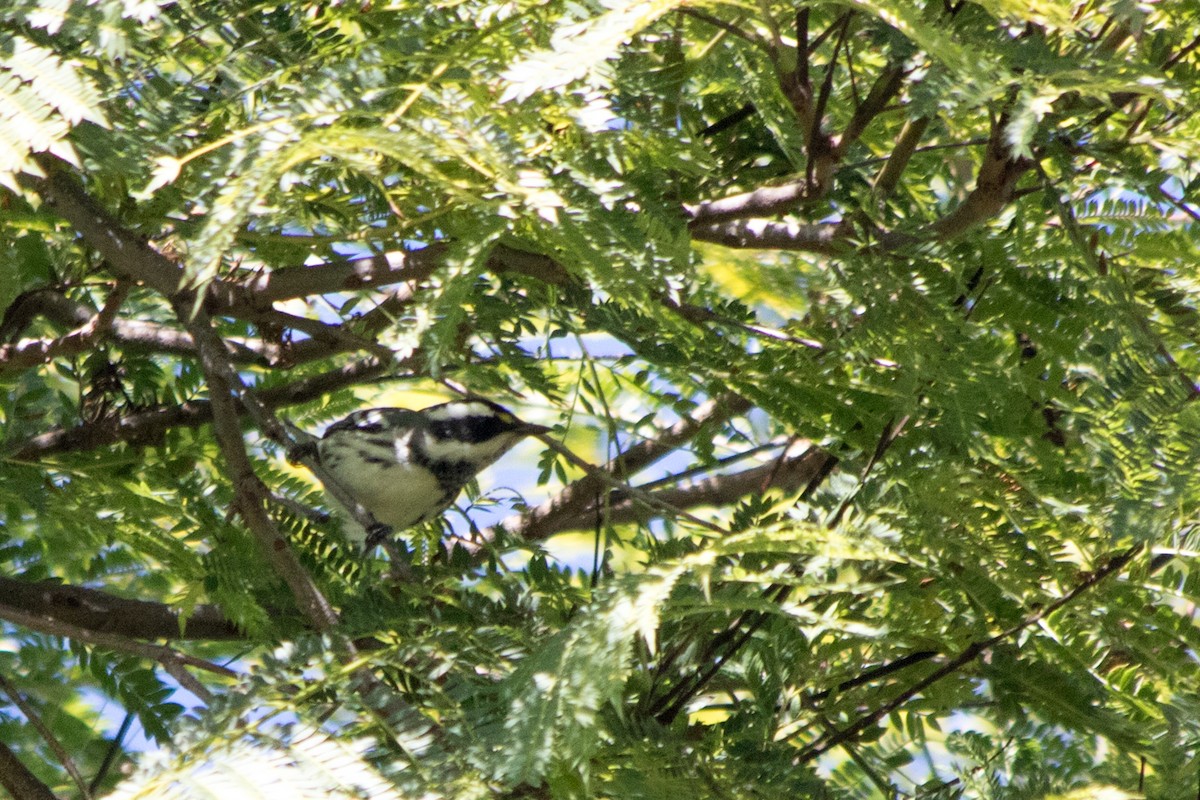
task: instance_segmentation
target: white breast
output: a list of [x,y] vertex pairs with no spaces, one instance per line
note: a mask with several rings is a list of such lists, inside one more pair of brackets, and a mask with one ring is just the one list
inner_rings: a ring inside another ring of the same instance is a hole
[[381,437],[373,437],[369,440],[353,432],[335,432],[319,442],[321,465],[380,522],[398,531],[409,527],[442,511],[454,498],[444,498],[444,490],[428,470],[400,462],[395,451],[406,452],[408,433],[390,440],[388,449],[382,447]]

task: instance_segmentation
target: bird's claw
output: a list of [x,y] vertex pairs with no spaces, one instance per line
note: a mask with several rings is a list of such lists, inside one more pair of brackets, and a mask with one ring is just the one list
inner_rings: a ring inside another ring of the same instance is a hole
[[369,552],[388,538],[392,532],[391,526],[379,522],[375,522],[367,528],[367,535],[364,544],[364,551]]

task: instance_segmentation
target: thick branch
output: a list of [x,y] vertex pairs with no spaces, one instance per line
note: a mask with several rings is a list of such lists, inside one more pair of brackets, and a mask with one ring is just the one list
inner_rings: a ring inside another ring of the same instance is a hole
[[57,796],[29,770],[24,765],[7,745],[0,741],[0,787],[4,788],[14,800],[60,800]]
[[423,280],[440,267],[447,248],[444,244],[436,243],[418,250],[393,252],[353,260],[256,272],[252,278],[236,282],[217,282],[208,289],[214,309],[232,310],[255,308],[261,309],[274,302],[296,298]]
[[586,506],[571,509],[572,513],[558,512],[548,520],[540,520],[532,531],[516,526],[517,535],[528,541],[539,541],[564,531],[594,529],[598,515],[608,524],[617,525],[643,521],[656,515],[655,506],[677,509],[727,506],[748,495],[776,489],[786,492],[796,491],[821,477],[828,469],[835,457],[826,451],[812,446],[800,454],[731,474],[713,476],[686,487],[663,488],[644,493],[655,503],[649,506],[643,498],[624,494],[619,489],[600,499],[601,505],[597,508],[594,494]]
[[[282,426],[272,416],[273,426],[263,425],[262,414],[269,414],[247,390],[229,364],[223,360],[224,348],[207,315],[201,309],[189,320],[190,309],[184,295],[176,295],[176,311],[196,342],[208,386],[213,416],[213,430],[230,473],[229,478],[235,492],[234,505],[255,538],[264,556],[288,586],[305,616],[317,631],[327,631],[338,622],[337,614],[300,563],[290,545],[265,511],[270,494],[255,473],[242,437],[238,408],[234,398],[235,391],[267,435],[282,432]],[[283,433],[284,442],[291,438]]]
[[1036,164],[1033,160],[1022,157],[1012,157],[1002,137],[1007,118],[1002,116],[993,129],[984,157],[977,174],[975,187],[958,207],[941,219],[929,225],[925,231],[919,231],[915,234],[918,238],[929,234],[942,241],[954,238],[997,214],[1012,200],[1017,182],[1021,176]]
[[106,259],[112,272],[120,277],[143,283],[170,297],[179,290],[184,276],[182,268],[147,244],[141,236],[119,224],[114,217],[91,198],[76,179],[56,157],[41,153],[34,158],[46,174],[45,178],[22,175],[20,181],[37,193],[63,217],[87,243]]
[[706,200],[696,204],[686,204],[683,208],[693,230],[723,221],[774,214],[789,210],[799,204],[812,198],[812,187],[807,180],[799,180],[776,186],[769,186],[715,200]]
[[178,651],[168,646],[133,640],[117,634],[81,628],[56,619],[28,612],[12,607],[0,606],[0,617],[16,625],[53,636],[58,636],[120,652],[124,652],[161,663],[166,667],[169,663],[171,672],[175,674],[175,667],[189,666],[229,678],[239,678],[238,673],[228,668]]
[[[745,412],[750,408],[750,403],[738,395],[729,394],[723,397],[709,401],[697,408],[694,414],[664,431],[656,439],[640,442],[627,449],[603,468],[608,472],[626,479],[669,454],[704,430]],[[578,521],[581,516],[594,520],[594,513],[585,514],[585,510],[592,506],[605,489],[604,485],[593,476],[586,475],[573,483],[551,500],[525,514],[517,528],[519,535],[528,540],[543,540],[554,533],[574,527],[569,521]]]
[[772,249],[789,250],[827,255],[833,255],[845,250],[846,246],[840,241],[848,230],[839,223],[806,224],[760,219],[747,219],[699,226],[691,230],[692,240],[710,242],[733,248]]
[[215,605],[198,605],[185,617],[176,609],[167,604],[122,598],[102,591],[62,584],[50,579],[32,583],[0,575],[0,618],[9,619],[5,612],[13,610],[54,620],[85,630],[144,640],[174,639],[219,641],[242,640],[245,636]]
[[[262,309],[271,303],[283,300],[406,283],[423,280],[442,266],[448,247],[445,243],[435,242],[423,248],[410,251],[395,251],[365,258],[307,266],[287,267],[255,274],[244,281],[214,283],[209,289],[209,309],[215,313],[219,311],[236,314],[247,309]],[[568,283],[568,273],[553,259],[500,245],[495,247],[488,259],[488,268],[496,272],[513,271],[556,285]]]
[[[29,462],[56,453],[92,450],[121,442],[133,446],[145,446],[159,441],[168,429],[179,427],[198,427],[212,421],[212,407],[208,400],[195,400],[172,406],[164,406],[133,413],[117,418],[109,418],[71,428],[49,431],[12,446],[9,457]],[[388,368],[374,359],[365,359],[325,373],[263,390],[257,394],[259,399],[266,407],[273,409],[310,401],[332,391],[366,381],[384,374]],[[244,408],[238,405],[238,414],[246,413]]]

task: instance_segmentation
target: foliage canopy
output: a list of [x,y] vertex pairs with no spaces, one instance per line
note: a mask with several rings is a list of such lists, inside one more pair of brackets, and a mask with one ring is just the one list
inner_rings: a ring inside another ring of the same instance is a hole
[[[1193,798],[1200,775],[1200,632],[1196,625],[1200,436],[1197,212],[1200,3],[851,0],[839,3],[630,0],[321,3],[16,0],[0,11],[0,699],[0,784],[14,796],[202,797],[218,791],[321,797],[1090,797],[1107,790]],[[317,482],[294,463],[296,438],[365,405],[426,405],[459,391],[489,396],[556,430],[484,475],[466,510],[365,558],[344,542]],[[123,780],[129,762],[108,703],[163,747]]]

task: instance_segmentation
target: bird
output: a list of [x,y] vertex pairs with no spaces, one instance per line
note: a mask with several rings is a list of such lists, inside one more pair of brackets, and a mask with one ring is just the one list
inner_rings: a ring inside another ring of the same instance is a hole
[[316,445],[320,467],[385,528],[368,531],[364,544],[370,550],[390,533],[402,531],[442,515],[474,477],[526,437],[549,432],[549,427],[524,422],[503,406],[481,397],[467,397],[417,410],[396,407],[361,409],[330,425]]

